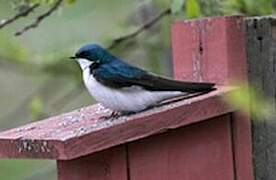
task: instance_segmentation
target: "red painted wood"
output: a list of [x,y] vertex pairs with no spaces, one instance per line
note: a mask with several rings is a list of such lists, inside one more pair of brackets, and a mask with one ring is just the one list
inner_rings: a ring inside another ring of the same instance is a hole
[[234,180],[231,132],[230,115],[226,115],[189,126],[173,130],[163,134],[157,135],[141,140],[129,144],[129,154],[130,174],[131,180],[213,180]]
[[210,81],[221,85],[225,85],[233,80],[241,79],[242,80],[246,79],[247,73],[245,42],[245,34],[243,17],[237,16],[233,16],[229,17],[208,18],[194,21],[179,21],[175,23],[172,29],[172,40],[175,78],[196,81]]
[[[245,46],[245,26],[243,17],[237,16],[233,16],[231,17],[226,17],[208,18],[195,21],[180,21],[175,24],[172,29],[172,34],[175,77],[179,79],[205,81],[210,81],[222,85],[231,83],[234,80],[241,80],[245,83],[247,83],[247,66]],[[249,117],[242,116],[238,113],[235,113],[232,119],[233,123],[234,153],[236,180],[252,180],[253,178],[252,158],[251,127]]]
[[127,180],[127,172],[126,153],[125,149],[126,149],[124,145],[120,146],[117,146],[101,152],[71,160],[65,160],[67,161],[59,160],[57,161],[58,173],[58,179],[61,180]]
[[25,158],[34,158],[71,159],[109,148],[110,147],[146,137],[158,133],[193,123],[201,121],[227,113],[232,112],[235,110],[227,105],[222,99],[224,95],[228,94],[234,88],[221,88],[216,91],[201,96],[156,108],[148,111],[127,117],[123,117],[116,119],[109,119],[105,120],[100,118],[100,116],[109,115],[109,113],[100,109],[98,105],[89,107],[42,121],[29,124],[25,126],[6,131],[0,133],[0,157]]
[[236,178],[238,180],[243,180],[245,179],[252,180],[254,179],[253,174],[253,170],[252,153],[251,155],[252,150],[251,141],[252,143],[251,126],[250,120],[248,116],[238,112],[234,112],[232,116],[233,122],[233,130],[234,150],[235,156]]

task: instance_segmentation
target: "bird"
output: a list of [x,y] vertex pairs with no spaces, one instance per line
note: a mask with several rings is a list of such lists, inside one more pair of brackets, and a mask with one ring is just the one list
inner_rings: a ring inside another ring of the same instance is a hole
[[175,80],[152,73],[130,64],[118,57],[112,54],[106,49],[97,44],[88,44],[81,47],[70,59],[73,59],[77,61],[81,69],[84,83],[91,96],[104,107],[118,113],[135,113],[140,112],[155,106],[161,102],[176,97],[183,96],[195,93],[207,93],[215,89],[215,84],[207,82],[192,82]]

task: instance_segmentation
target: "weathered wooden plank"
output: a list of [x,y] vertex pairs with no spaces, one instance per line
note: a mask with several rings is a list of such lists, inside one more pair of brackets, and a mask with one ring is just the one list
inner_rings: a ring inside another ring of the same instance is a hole
[[[183,21],[177,22],[173,28],[173,44],[174,66],[175,77],[179,79],[186,79],[202,81],[209,81],[225,85],[238,80],[247,83],[247,71],[245,31],[244,19],[240,16],[232,16],[230,17],[225,17],[207,18],[195,21]],[[233,122],[233,138],[234,142],[233,146],[235,163],[236,180],[253,179],[252,162],[251,133],[249,118],[235,113],[232,120]]]
[[58,180],[128,180],[127,162],[126,155],[126,149],[124,144],[120,146],[114,147],[100,152],[82,157],[76,159],[63,161],[64,160],[57,160],[58,176]]
[[233,148],[235,163],[235,171],[236,179],[234,180],[241,180],[245,179],[252,180],[254,179],[253,174],[253,168],[252,149],[251,144],[252,140],[251,129],[251,124],[250,120],[248,116],[240,112],[234,112],[231,117],[232,119],[232,128]]
[[[232,114],[232,124],[233,146],[235,165],[235,175],[236,180],[245,180],[243,179],[253,180],[253,160],[252,151],[251,124],[250,117],[242,112],[238,111]],[[236,21],[231,20],[227,23],[226,27],[227,31],[227,43],[228,51],[227,49],[228,67],[228,82],[234,81],[238,81],[243,82],[245,86],[248,82],[248,66],[246,58],[246,32],[244,18],[242,18]]]
[[141,140],[133,142],[128,145],[129,161],[130,174],[131,180],[178,180],[182,179],[189,180],[234,180],[233,159],[230,114],[192,125],[173,130]]
[[[255,17],[253,18],[248,18],[246,22],[247,26],[247,52],[249,68],[249,81],[251,85],[265,95],[270,102],[274,109],[276,108],[276,77],[276,17]],[[260,119],[253,117],[253,134],[254,152],[254,156],[255,174],[256,180],[269,180],[276,179],[276,160],[275,156],[276,152],[276,128],[275,115],[269,115]]]
[[207,94],[149,110],[132,116],[124,116],[117,119],[104,119],[99,117],[103,116],[110,115],[110,112],[104,111],[99,105],[87,107],[73,112],[58,116],[42,121],[37,122],[0,133],[0,157],[8,157],[17,158],[21,157],[34,158],[70,159],[93,153],[116,145],[142,138],[174,128],[201,121],[230,112],[234,111],[233,107],[229,107],[223,99],[222,101],[223,96],[229,93],[234,88],[228,88],[224,87]]
[[[236,80],[247,82],[247,70],[245,44],[245,27],[243,17],[239,16],[233,16],[229,17],[208,18],[197,21],[186,21],[176,23],[173,29],[173,48],[175,75],[178,79],[188,79],[202,81],[210,81],[219,84],[228,84]],[[237,180],[249,179],[253,179],[252,164],[251,131],[249,117],[243,117],[237,114],[235,114],[233,121],[233,140],[234,138],[233,150],[235,161],[235,171]]]
[[239,16],[230,16],[228,17],[221,17],[209,18],[193,21],[177,21],[174,25],[172,31],[174,66],[175,77],[178,79],[197,81],[208,81],[223,85],[227,84],[234,80],[247,80],[247,71],[245,47],[245,37],[243,17]]

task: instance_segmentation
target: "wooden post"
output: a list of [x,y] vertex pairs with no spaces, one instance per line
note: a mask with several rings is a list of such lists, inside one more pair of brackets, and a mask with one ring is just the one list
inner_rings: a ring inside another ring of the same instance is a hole
[[172,38],[175,73],[176,78],[180,79],[200,81],[211,81],[220,85],[217,90],[204,95],[155,108],[147,111],[130,116],[125,116],[115,119],[103,119],[109,112],[98,105],[88,107],[0,133],[0,157],[21,158],[48,158],[57,160],[58,180],[75,180],[79,179],[104,180],[172,180],[188,180],[192,179],[201,180],[253,180],[252,172],[250,123],[248,118],[241,116],[234,107],[229,106],[222,98],[235,90],[235,88],[225,87],[232,78],[246,79],[245,36],[244,22],[242,17],[235,16],[233,17],[210,18],[193,21],[180,21],[175,23],[172,30]]
[[[182,22],[176,23],[173,30],[173,48],[175,77],[179,79],[187,79],[195,81],[208,81],[223,85],[228,85],[231,81],[236,80],[247,82],[247,69],[245,36],[246,36],[244,20],[242,16],[233,16],[229,17],[221,17],[196,21]],[[235,174],[235,179],[240,180],[249,179],[253,179],[252,162],[252,156],[250,120],[238,112],[232,114],[231,119],[231,124],[233,143]]]
[[[252,86],[257,89],[264,94],[266,98],[270,101],[274,109],[276,108],[276,17],[257,17],[255,18],[248,18],[246,22],[247,26],[247,51],[249,67],[249,81]],[[269,180],[276,179],[276,160],[275,156],[276,152],[276,129],[275,114],[262,118],[264,119],[253,118],[253,134],[254,154],[255,174],[256,180]]]

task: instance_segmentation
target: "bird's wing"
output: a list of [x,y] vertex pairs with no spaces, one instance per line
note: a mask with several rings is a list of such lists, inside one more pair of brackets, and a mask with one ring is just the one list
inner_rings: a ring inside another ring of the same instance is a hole
[[210,91],[215,89],[213,83],[209,83],[187,82],[174,80],[162,77],[148,72],[139,68],[130,65],[123,62],[116,63],[112,63],[105,66],[104,65],[93,72],[94,77],[100,82],[105,85],[114,88],[120,88],[134,86],[142,86],[144,89],[154,91],[177,91],[188,92],[192,93]]

